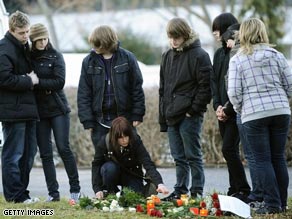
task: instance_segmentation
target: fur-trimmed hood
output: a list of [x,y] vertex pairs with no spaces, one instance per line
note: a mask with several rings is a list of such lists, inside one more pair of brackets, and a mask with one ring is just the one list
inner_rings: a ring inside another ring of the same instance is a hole
[[176,48],[171,48],[175,51],[178,52],[182,52],[190,47],[195,41],[199,39],[199,37],[197,33],[193,31],[192,31],[190,35],[190,38],[183,43],[180,47]]

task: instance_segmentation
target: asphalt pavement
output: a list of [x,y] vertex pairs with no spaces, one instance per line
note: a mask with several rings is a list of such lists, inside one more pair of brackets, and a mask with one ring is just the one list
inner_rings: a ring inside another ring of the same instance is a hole
[[[227,192],[228,186],[228,172],[226,168],[218,167],[205,167],[205,183],[204,194],[212,193],[214,190],[223,194]],[[38,197],[44,200],[47,196],[47,190],[44,175],[42,168],[33,168],[30,177],[30,183],[28,189],[32,197]],[[94,195],[91,184],[91,170],[87,169],[79,168],[79,176],[81,188],[81,192],[83,196],[93,197]],[[57,168],[57,177],[59,184],[59,189],[61,197],[70,197],[68,178],[66,172],[64,168]],[[175,182],[175,168],[158,168],[158,170],[161,174],[163,178],[165,184],[172,192]],[[292,167],[288,168],[290,180],[288,192],[289,197],[292,197]],[[0,181],[1,179],[0,188],[0,195],[3,195],[2,182],[2,173],[0,167]],[[249,172],[246,167],[246,172],[249,182]],[[161,194],[160,197],[164,197]]]

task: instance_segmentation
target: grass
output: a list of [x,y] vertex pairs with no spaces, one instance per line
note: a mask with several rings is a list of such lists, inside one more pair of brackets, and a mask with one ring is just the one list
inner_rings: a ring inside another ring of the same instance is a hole
[[[54,202],[48,203],[44,202],[40,202],[33,204],[26,205],[24,204],[20,204],[8,203],[5,201],[3,196],[0,196],[0,218],[11,219],[19,218],[23,219],[34,218],[44,218],[49,219],[47,218],[62,219],[72,219],[72,218],[76,219],[80,218],[81,219],[97,219],[95,218],[104,219],[147,219],[154,218],[142,213],[134,213],[126,211],[120,212],[103,212],[95,208],[88,210],[81,209],[79,206],[70,206],[67,199],[63,199],[59,202]],[[4,209],[20,209],[25,211],[29,210],[33,210],[42,209],[42,210],[47,209],[48,212],[53,212],[49,210],[53,210],[54,214],[52,217],[46,216],[42,216],[34,217],[25,215],[20,217],[10,216],[5,216],[4,213],[5,213]],[[289,210],[285,213],[275,215],[259,216],[253,216],[253,219],[261,219],[265,218],[272,219],[288,219],[292,218],[292,196],[288,201]],[[224,216],[226,217],[219,217],[222,219],[238,219],[241,217],[233,216],[228,216],[230,217]],[[201,217],[207,219],[216,218],[211,216],[207,217]]]

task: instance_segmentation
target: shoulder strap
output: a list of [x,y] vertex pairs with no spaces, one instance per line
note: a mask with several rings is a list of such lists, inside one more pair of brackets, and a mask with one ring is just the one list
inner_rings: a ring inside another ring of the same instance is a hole
[[[130,170],[120,163],[117,159],[113,154],[112,152],[110,156],[112,160],[116,163],[123,169],[127,172],[137,177],[144,179],[145,181],[150,180],[152,179],[149,177],[142,176]],[[108,133],[105,138],[106,145],[108,152],[111,152],[110,148],[109,139],[109,133]]]

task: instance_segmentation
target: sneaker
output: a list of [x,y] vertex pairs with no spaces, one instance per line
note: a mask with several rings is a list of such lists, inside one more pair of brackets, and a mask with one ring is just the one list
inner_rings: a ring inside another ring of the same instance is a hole
[[36,203],[40,201],[40,199],[36,197],[32,197],[34,198],[29,198],[22,202],[25,204],[31,204]]
[[56,196],[57,197],[49,196],[48,197],[46,200],[46,202],[53,202],[60,201],[60,197]]
[[270,214],[277,214],[282,212],[281,208],[278,208],[265,206],[261,208],[260,208],[254,212],[256,213],[254,214],[259,214],[263,215]]
[[180,195],[175,193],[174,191],[173,193],[172,193],[168,196],[164,198],[160,199],[163,201],[172,201],[176,199],[180,199]]
[[265,205],[264,201],[261,201],[253,200],[249,198],[248,197],[247,203],[250,207],[251,209],[256,210],[260,208],[264,207],[264,203]]
[[78,203],[81,195],[80,196],[80,192],[76,193],[71,193],[71,199],[69,199],[75,201],[75,203]]

